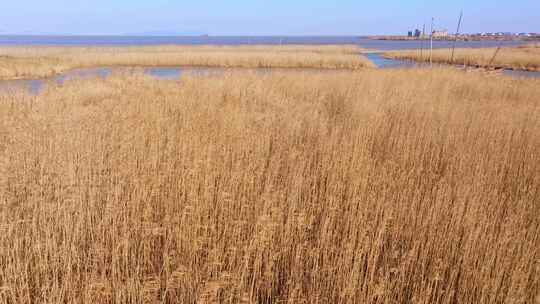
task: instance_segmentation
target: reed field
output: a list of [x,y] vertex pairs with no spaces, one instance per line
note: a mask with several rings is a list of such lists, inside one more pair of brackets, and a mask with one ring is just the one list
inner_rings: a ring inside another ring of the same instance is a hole
[[143,75],[117,75],[107,79],[75,80],[33,96],[22,93],[0,93],[0,303],[540,303],[540,81],[466,74],[450,68],[433,69],[338,71],[330,73],[291,70],[263,74],[244,70],[206,76],[186,75],[179,81],[159,81]]
[[[433,62],[447,64],[455,64],[486,68],[500,68],[531,71],[540,71],[540,46],[536,44],[517,47],[500,48],[498,52],[496,48],[489,48],[475,49],[471,48],[463,49],[456,49],[453,62],[451,59],[452,49],[439,49],[433,50]],[[398,51],[387,52],[385,55],[391,58],[428,62],[430,61],[430,49],[424,49],[422,53],[420,50]]]
[[0,47],[0,79],[34,78],[47,77],[69,70],[79,68],[125,66],[183,66],[206,67],[243,68],[302,68],[325,69],[345,69],[354,70],[369,67],[374,67],[372,63],[360,54],[361,49],[354,46],[344,45],[323,45],[319,46],[297,45],[271,46],[261,45],[251,46],[173,46],[119,47]]

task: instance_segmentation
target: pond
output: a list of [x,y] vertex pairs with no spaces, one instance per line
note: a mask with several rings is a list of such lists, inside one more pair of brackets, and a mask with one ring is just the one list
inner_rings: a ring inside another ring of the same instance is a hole
[[369,60],[375,64],[377,68],[387,69],[404,68],[410,68],[417,67],[420,65],[417,63],[412,61],[400,60],[388,58],[386,58],[380,53],[372,52],[374,53],[368,53],[364,55],[369,59]]
[[[109,67],[102,67],[100,68],[87,68],[71,70],[53,77],[40,79],[28,79],[6,80],[0,80],[0,90],[4,91],[9,90],[25,90],[36,95],[42,92],[50,84],[61,86],[67,81],[77,79],[86,79],[97,78],[106,79],[114,73],[121,72],[133,73],[142,70],[138,68],[120,67],[111,68]],[[179,80],[182,74],[187,72],[197,74],[202,74],[220,70],[218,69],[174,67],[150,67],[146,68],[142,68],[143,73],[160,80]]]
[[[148,67],[144,68],[124,67],[117,67],[113,68],[107,67],[101,67],[99,68],[87,68],[71,70],[59,75],[50,78],[38,79],[0,80],[0,91],[20,91],[21,89],[36,95],[40,93],[45,89],[47,85],[56,85],[61,86],[67,81],[75,79],[107,78],[114,73],[126,72],[131,73],[142,70],[144,74],[148,75],[157,79],[170,81],[179,80],[184,73],[203,75],[226,70],[222,68],[173,67]],[[375,64],[377,68],[386,69],[399,69],[421,67],[427,65],[405,60],[401,60],[386,58],[381,53],[375,52],[365,54],[365,56]],[[501,74],[517,78],[540,78],[540,72],[535,72],[511,70],[504,70]],[[256,70],[266,73],[275,70],[285,70],[283,69],[270,69],[266,68]],[[309,71],[330,72],[333,70],[311,70]]]
[[[382,53],[375,52],[371,53],[365,54],[367,58],[373,62],[378,68],[387,69],[409,68],[420,67],[426,67],[429,65],[407,60],[401,60],[397,59],[385,58]],[[510,76],[514,78],[540,78],[540,72],[517,70],[505,69],[501,71],[503,75]],[[456,67],[463,68],[465,66],[457,65]]]

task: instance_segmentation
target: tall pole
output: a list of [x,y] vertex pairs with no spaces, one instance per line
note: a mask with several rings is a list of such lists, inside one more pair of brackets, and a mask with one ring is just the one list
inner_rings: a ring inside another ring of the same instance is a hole
[[459,19],[456,33],[455,38],[453,44],[452,53],[450,62],[453,64],[454,57],[456,44],[460,31],[461,24],[463,15],[463,11],[461,11]]
[[425,24],[424,22],[423,27],[422,34],[420,38],[421,42],[421,53],[420,51],[421,62],[423,62],[423,51],[424,47],[425,31]]
[[489,60],[488,68],[491,67],[494,61],[500,50],[502,45],[502,41],[500,41],[498,46],[494,53],[494,54],[490,61]]
[[434,17],[432,17],[431,27],[430,44],[430,65],[432,68],[433,64],[433,43],[434,25]]

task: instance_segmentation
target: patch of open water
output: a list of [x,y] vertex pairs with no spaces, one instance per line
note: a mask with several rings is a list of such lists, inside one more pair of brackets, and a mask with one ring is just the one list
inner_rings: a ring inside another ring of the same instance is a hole
[[[378,68],[385,69],[410,68],[418,67],[427,66],[426,64],[418,63],[413,61],[407,60],[400,60],[396,59],[386,58],[380,53],[375,52],[366,54],[366,57],[374,63]],[[501,74],[515,78],[540,78],[540,72],[530,71],[503,69]],[[463,68],[463,66],[459,66],[457,67]]]
[[[101,67],[99,68],[86,68],[71,70],[66,72],[49,78],[37,79],[27,79],[5,80],[0,80],[0,90],[4,91],[9,90],[21,90],[21,89],[36,95],[40,93],[45,89],[47,85],[52,85],[63,86],[65,82],[77,79],[85,79],[98,78],[105,79],[109,77],[114,73],[120,72],[135,73],[135,71],[141,71],[141,69],[118,67],[113,68],[107,67]],[[201,74],[210,69],[206,68],[194,68],[172,67],[150,67],[146,68],[142,68],[143,73],[160,80],[166,80],[170,81],[179,80],[183,73],[190,72]]]
[[[72,70],[50,78],[40,79],[28,79],[8,80],[0,81],[0,91],[10,91],[23,90],[35,95],[39,94],[45,89],[47,85],[55,85],[62,86],[67,81],[78,79],[83,79],[98,78],[105,79],[117,72],[125,72],[132,73],[142,70],[144,74],[148,75],[160,80],[171,81],[180,80],[184,73],[195,74],[201,76],[212,73],[227,70],[223,68],[171,67],[147,67],[143,68],[123,67],[117,67],[113,68],[107,67],[100,67],[96,68],[85,68]],[[375,64],[377,68],[386,69],[400,69],[426,66],[412,61],[385,58],[381,53],[375,52],[365,54],[365,56]],[[516,78],[540,78],[540,72],[536,72],[512,70],[504,70],[501,74]],[[274,70],[272,69],[257,69],[264,73]]]

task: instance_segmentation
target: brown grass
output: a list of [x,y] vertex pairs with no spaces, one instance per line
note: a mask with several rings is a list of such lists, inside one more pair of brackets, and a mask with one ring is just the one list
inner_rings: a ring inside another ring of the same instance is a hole
[[333,73],[280,72],[267,75],[243,72],[211,77],[186,77],[181,83],[152,80],[143,76],[72,82],[62,88],[51,88],[41,96],[0,96],[0,303],[514,303],[539,303],[540,291],[540,81],[490,78],[443,69],[427,70],[337,72]]
[[[438,49],[433,51],[433,61],[438,63],[451,64],[456,64],[488,68],[504,68],[520,70],[535,71],[540,71],[540,47],[532,44],[527,46],[508,48],[501,48],[493,60],[497,48],[469,49],[456,49],[455,54],[454,61],[451,63],[451,49]],[[418,49],[409,51],[399,51],[389,52],[384,55],[393,58],[429,62],[430,58],[429,50],[423,52],[423,57]]]
[[80,68],[110,66],[184,66],[240,68],[303,68],[326,69],[358,69],[374,66],[371,62],[359,54],[361,49],[349,45],[309,46],[296,45],[276,46],[254,45],[256,46],[159,46],[137,47],[8,47],[0,48],[0,79],[47,77],[71,69]]

